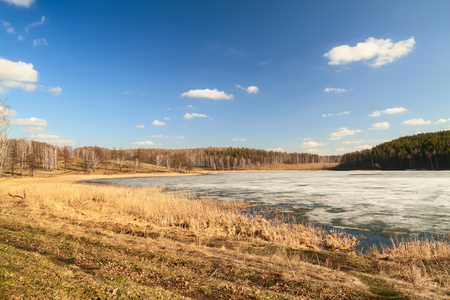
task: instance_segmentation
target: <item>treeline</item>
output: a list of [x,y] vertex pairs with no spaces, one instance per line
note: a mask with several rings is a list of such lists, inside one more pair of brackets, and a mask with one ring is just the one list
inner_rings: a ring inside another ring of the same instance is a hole
[[185,149],[172,150],[162,149],[131,149],[123,150],[94,147],[83,147],[74,149],[74,156],[81,158],[86,169],[91,169],[94,171],[103,164],[106,168],[106,162],[110,160],[114,161],[121,168],[123,165],[124,161],[133,161],[135,168],[139,168],[140,163],[145,162],[160,167],[177,170],[190,170],[195,167],[206,168],[217,170],[259,169],[263,165],[289,164],[310,163],[336,163],[340,161],[341,155],[327,156],[320,156],[315,154],[301,153],[291,153],[261,150],[245,148],[207,148]]
[[393,170],[416,169],[441,170],[450,170],[450,131],[442,131],[433,133],[426,133],[402,137],[395,140],[378,145],[370,150],[366,150],[344,154],[342,157],[341,162],[338,168],[343,169],[374,169]]
[[328,163],[338,163],[342,157],[338,155],[330,156],[320,156],[315,154],[301,153],[291,153],[242,148],[205,148],[172,150],[162,149],[110,149],[98,147],[81,147],[73,149],[66,147],[61,147],[37,141],[30,141],[24,139],[13,139],[0,141],[0,176],[8,169],[13,177],[19,168],[24,175],[24,170],[32,177],[35,169],[54,170],[60,169],[67,170],[69,165],[73,168],[73,157],[77,157],[75,169],[81,169],[85,172],[95,172],[98,168],[108,169],[113,163],[120,172],[126,163],[128,169],[132,165],[133,171],[138,171],[142,162],[154,165],[159,169],[183,171],[189,171],[196,167],[217,170],[255,170],[281,164]]
[[23,169],[28,170],[30,176],[33,176],[34,170],[38,168],[46,170],[54,170],[58,169],[58,159],[62,150],[57,146],[35,141],[29,141],[25,139],[13,139],[11,140],[6,140],[0,141],[0,176],[3,174],[5,167],[9,167],[11,171],[11,175],[14,176],[16,169],[20,168]]

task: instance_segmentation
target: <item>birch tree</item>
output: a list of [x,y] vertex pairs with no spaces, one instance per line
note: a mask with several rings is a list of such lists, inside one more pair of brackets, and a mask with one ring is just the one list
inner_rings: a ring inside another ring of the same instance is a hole
[[3,173],[3,169],[7,159],[8,151],[8,144],[10,135],[9,122],[8,118],[9,114],[9,107],[5,105],[4,100],[0,101],[0,177],[1,177]]

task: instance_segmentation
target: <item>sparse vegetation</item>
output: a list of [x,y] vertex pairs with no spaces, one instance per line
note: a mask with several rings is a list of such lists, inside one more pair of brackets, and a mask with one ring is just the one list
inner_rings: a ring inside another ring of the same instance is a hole
[[438,241],[405,242],[366,255],[354,253],[357,238],[338,232],[326,233],[319,228],[302,225],[289,225],[246,216],[240,213],[245,204],[198,200],[189,195],[169,194],[155,188],[130,188],[102,185],[80,184],[78,180],[95,178],[101,175],[61,176],[46,178],[4,178],[0,185],[1,198],[0,203],[0,298],[12,298],[131,299],[135,298],[174,299],[188,298],[203,299],[299,299],[446,299],[449,295],[449,245]]

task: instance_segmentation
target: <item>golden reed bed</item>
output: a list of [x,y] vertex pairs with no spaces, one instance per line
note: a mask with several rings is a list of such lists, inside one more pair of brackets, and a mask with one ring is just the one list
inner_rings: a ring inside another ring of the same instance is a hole
[[[311,298],[332,298],[335,289],[344,287],[348,300],[358,294],[362,298],[376,297],[385,293],[420,299],[419,295],[424,295],[424,299],[445,298],[450,294],[450,248],[448,243],[429,240],[416,240],[409,242],[397,242],[391,247],[375,248],[368,254],[353,253],[359,238],[337,231],[327,233],[320,228],[301,224],[287,224],[242,214],[245,203],[224,202],[194,199],[190,194],[167,193],[157,188],[132,188],[107,185],[84,184],[80,181],[101,177],[100,176],[61,176],[50,178],[23,178],[3,179],[0,183],[0,212],[6,227],[25,227],[25,223],[29,221],[47,230],[93,239],[96,235],[105,236],[115,235],[108,243],[123,245],[123,236],[149,239],[159,237],[151,243],[158,245],[157,252],[171,244],[165,239],[163,247],[160,240],[165,237],[183,244],[191,252],[200,251],[203,260],[217,259],[234,262],[250,274],[255,271],[250,261],[262,261],[280,274],[281,282],[289,282],[307,278],[312,286]],[[249,286],[248,291],[255,289],[258,282],[246,276],[242,284]],[[314,278],[328,275],[331,281],[322,287]],[[271,286],[271,281],[266,286],[258,287],[264,295]],[[211,270],[210,278],[219,275],[221,268]],[[297,292],[290,292],[280,287],[280,295],[289,295]],[[83,255],[72,254],[72,259],[77,262]],[[132,240],[133,246],[142,244],[142,240]],[[177,287],[173,289],[180,293],[185,289]],[[227,290],[226,295],[239,295]],[[215,287],[223,284],[213,281]],[[179,254],[172,253],[172,260]],[[186,272],[175,269],[175,273]]]

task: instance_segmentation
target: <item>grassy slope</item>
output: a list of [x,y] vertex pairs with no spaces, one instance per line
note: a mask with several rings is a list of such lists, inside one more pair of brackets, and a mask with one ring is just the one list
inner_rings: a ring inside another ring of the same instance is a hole
[[[314,229],[294,227],[289,235],[283,226],[237,216],[234,212],[239,209],[239,203],[229,206],[212,202],[193,201],[183,197],[170,197],[156,189],[133,189],[114,187],[102,187],[74,183],[87,176],[59,176],[48,178],[32,178],[4,179],[0,185],[0,299],[21,299],[40,298],[63,299],[150,299],[173,299],[184,298],[207,299],[445,299],[449,297],[450,248],[440,243],[420,243],[410,248],[398,248],[372,255],[326,251],[322,249],[322,239],[330,239]],[[336,242],[336,248],[345,249],[346,238]]]

